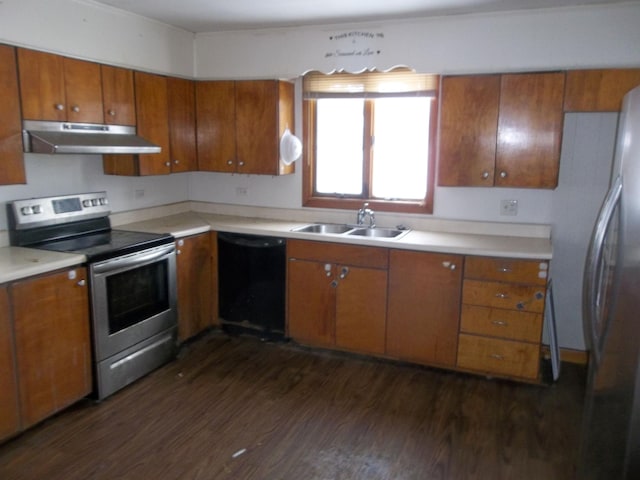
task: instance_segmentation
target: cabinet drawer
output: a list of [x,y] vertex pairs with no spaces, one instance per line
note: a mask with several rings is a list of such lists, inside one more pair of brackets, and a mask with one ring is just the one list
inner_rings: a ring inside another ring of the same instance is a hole
[[542,321],[542,315],[538,313],[526,312],[468,305],[463,305],[461,315],[461,325],[460,330],[463,332],[515,340],[539,343],[541,337]]
[[466,304],[539,313],[543,313],[545,301],[545,291],[542,286],[518,285],[496,282],[489,282],[474,280],[464,280],[463,287],[463,303]]
[[531,284],[544,286],[547,282],[548,266],[548,261],[528,260],[482,257],[467,256],[465,262],[465,278],[481,279],[506,282]]
[[457,367],[467,369],[489,373],[533,379],[538,377],[540,347],[536,344],[497,339],[465,334],[460,334],[459,339],[457,362]]
[[384,248],[359,246],[325,242],[298,240],[288,240],[287,245],[287,257],[292,258],[308,260],[352,266],[386,269],[388,268],[388,249]]

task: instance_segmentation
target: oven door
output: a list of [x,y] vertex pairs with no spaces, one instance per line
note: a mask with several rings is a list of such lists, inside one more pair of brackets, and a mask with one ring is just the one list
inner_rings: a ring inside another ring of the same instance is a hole
[[141,342],[177,325],[176,290],[176,268],[175,245],[171,243],[132,254],[90,264],[92,305],[92,321],[94,332],[94,344],[96,361],[100,362]]

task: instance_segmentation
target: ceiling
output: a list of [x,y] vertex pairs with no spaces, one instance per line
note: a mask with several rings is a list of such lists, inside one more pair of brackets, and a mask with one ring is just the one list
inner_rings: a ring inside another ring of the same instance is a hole
[[93,0],[93,1],[147,17],[194,33],[294,26],[361,22],[433,16],[572,6],[601,4],[630,3],[626,0]]

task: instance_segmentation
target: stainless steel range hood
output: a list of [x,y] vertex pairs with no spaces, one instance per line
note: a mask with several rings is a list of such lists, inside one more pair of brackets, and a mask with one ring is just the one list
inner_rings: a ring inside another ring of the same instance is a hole
[[158,153],[162,151],[160,147],[136,135],[136,127],[129,126],[39,121],[23,121],[23,144],[25,152],[51,154],[141,154]]

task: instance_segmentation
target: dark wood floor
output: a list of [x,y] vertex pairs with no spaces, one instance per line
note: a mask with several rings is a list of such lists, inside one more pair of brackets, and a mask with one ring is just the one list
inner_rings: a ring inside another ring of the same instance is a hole
[[290,345],[262,343],[251,338],[230,338],[220,334],[209,334],[184,348],[179,359],[97,405],[86,400],[0,447],[0,479],[239,479],[332,479],[492,479],[570,479],[573,475],[583,396],[583,369],[564,364],[560,382],[550,387],[525,385],[331,353],[315,353]]

